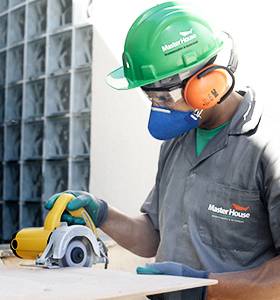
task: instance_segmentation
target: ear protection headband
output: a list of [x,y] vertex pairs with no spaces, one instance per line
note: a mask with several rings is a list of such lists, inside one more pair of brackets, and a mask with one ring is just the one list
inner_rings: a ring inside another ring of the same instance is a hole
[[[225,100],[230,94],[234,90],[235,80],[234,73],[236,69],[238,64],[238,60],[233,39],[228,33],[225,33],[231,41],[232,45],[231,47],[230,58],[228,62],[227,67],[219,65],[212,64],[207,66],[193,75],[192,77],[188,79],[183,91],[184,100],[195,109],[208,109]],[[229,75],[230,75],[231,79],[231,83],[230,88],[228,81]]]

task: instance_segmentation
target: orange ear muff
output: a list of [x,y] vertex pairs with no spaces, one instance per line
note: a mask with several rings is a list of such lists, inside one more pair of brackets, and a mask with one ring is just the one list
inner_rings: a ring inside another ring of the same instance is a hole
[[[223,101],[231,92],[233,89],[235,81],[232,72],[227,68],[222,66],[214,65],[209,65],[201,70],[190,78],[187,83],[184,89],[184,97],[185,101],[195,109],[208,109]],[[232,78],[232,84],[229,90],[228,88],[228,79],[227,72]]]

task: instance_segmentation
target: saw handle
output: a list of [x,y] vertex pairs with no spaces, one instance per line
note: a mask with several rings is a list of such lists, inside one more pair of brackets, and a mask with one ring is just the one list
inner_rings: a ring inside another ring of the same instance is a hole
[[[59,227],[61,222],[61,217],[63,213],[67,208],[68,203],[72,200],[75,196],[69,193],[62,193],[55,202],[52,208],[47,215],[45,219],[44,226],[45,229],[48,230],[53,231],[54,229]],[[85,220],[86,226],[90,228],[98,238],[96,227],[91,218],[84,208],[80,208],[80,209],[74,211],[66,210],[74,217],[81,217]]]
[[68,210],[69,213],[74,217],[81,217],[83,218],[85,222],[87,227],[88,227],[93,231],[97,238],[98,236],[97,229],[95,225],[90,216],[84,208],[80,208],[80,209],[72,211]]
[[44,226],[45,229],[48,230],[53,231],[54,229],[59,227],[61,222],[61,217],[63,213],[67,207],[67,205],[74,197],[72,194],[62,193],[55,202],[53,206],[47,215],[45,219]]

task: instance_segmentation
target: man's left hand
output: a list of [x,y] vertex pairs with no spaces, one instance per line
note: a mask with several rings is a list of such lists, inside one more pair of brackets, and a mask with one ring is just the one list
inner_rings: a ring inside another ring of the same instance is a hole
[[[199,270],[194,269],[186,265],[174,262],[157,262],[159,263],[154,263],[148,264],[147,263],[145,267],[137,267],[136,271],[138,274],[159,275],[166,275],[181,276],[197,278],[208,278],[209,272],[205,271]],[[197,297],[197,298],[194,299],[205,299],[206,291],[206,287],[203,287],[196,289],[198,293],[196,293]]]
[[199,278],[208,278],[209,273],[207,271],[197,270],[190,267],[186,265],[174,262],[157,262],[159,263],[154,263],[148,264],[147,263],[145,267],[138,267],[136,271],[137,271],[138,274],[161,274],[168,275],[181,276]]

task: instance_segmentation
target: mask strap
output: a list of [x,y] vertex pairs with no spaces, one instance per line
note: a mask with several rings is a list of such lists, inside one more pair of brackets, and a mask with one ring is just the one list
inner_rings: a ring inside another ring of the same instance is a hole
[[195,109],[192,114],[194,114],[192,115],[198,119],[199,118],[201,118],[201,113],[202,115],[203,110]]

